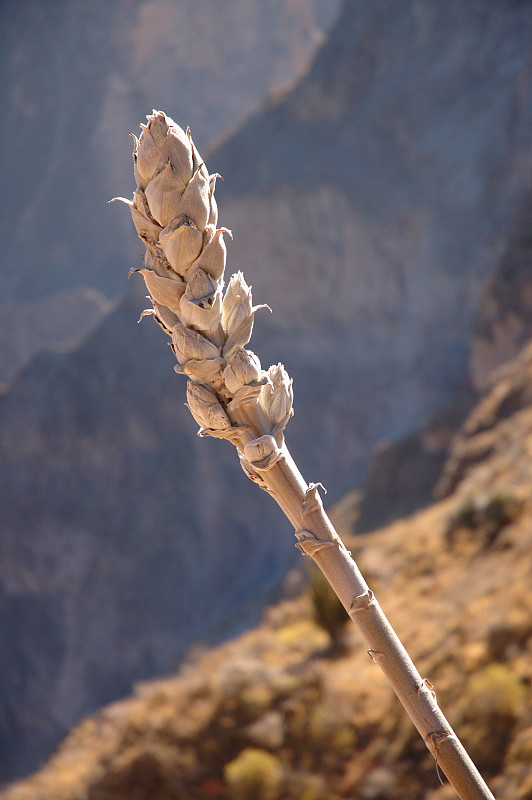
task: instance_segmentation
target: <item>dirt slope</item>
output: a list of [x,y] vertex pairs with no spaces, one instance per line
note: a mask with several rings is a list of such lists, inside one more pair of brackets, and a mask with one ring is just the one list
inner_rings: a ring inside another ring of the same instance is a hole
[[[179,798],[237,798],[343,800],[358,798],[445,800],[455,795],[448,785],[441,785],[434,763],[352,626],[346,628],[343,647],[331,648],[326,631],[315,623],[309,596],[292,591],[292,596],[268,610],[258,628],[208,653],[196,653],[176,678],[140,685],[132,698],[109,706],[74,729],[53,758],[36,776],[0,794],[2,800],[164,800]],[[430,507],[374,533],[354,538],[340,507],[332,514],[390,619],[423,674],[433,683],[441,706],[497,796],[510,800],[532,799],[532,503],[529,495],[532,484],[532,347],[504,369],[455,438],[440,487],[448,495]]]

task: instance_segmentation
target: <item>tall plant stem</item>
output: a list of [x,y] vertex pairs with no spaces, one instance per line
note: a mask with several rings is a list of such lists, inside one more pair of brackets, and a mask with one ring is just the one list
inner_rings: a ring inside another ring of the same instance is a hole
[[253,329],[254,314],[260,306],[253,306],[251,291],[240,271],[232,276],[223,294],[226,257],[224,235],[230,232],[217,226],[218,214],[214,196],[217,174],[210,175],[190,136],[162,112],[154,111],[135,143],[134,168],[137,187],[132,201],[117,197],[129,206],[137,232],[146,246],[145,264],[141,270],[154,307],[141,314],[150,314],[171,338],[171,347],[177,359],[176,371],[187,376],[187,403],[200,429],[199,434],[228,439],[237,447],[241,464],[247,475],[272,495],[295,528],[298,547],[317,563],[369,645],[368,652],[382,670],[435,758],[462,800],[489,800],[494,798],[438,707],[433,687],[420,676],[357,567],[325,513],[316,484],[307,485],[286,448],[283,431],[292,414],[292,383],[281,363],[264,371],[254,353],[246,349]]
[[428,681],[422,678],[389,622],[355,562],[339,537],[325,511],[315,483],[307,486],[287,449],[284,445],[281,456],[271,470],[260,472],[267,490],[278,503],[294,527],[299,549],[314,560],[327,579],[367,643],[369,655],[381,669],[436,761],[437,768],[442,770],[462,800],[493,800],[493,796],[439,707],[434,690]]

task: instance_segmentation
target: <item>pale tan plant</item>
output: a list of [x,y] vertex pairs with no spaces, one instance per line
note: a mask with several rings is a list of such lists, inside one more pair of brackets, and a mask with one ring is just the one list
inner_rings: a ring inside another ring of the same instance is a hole
[[146,246],[145,266],[141,269],[153,306],[147,311],[170,337],[177,363],[175,370],[188,378],[187,403],[200,428],[199,435],[227,439],[236,446],[240,462],[247,475],[276,500],[294,527],[299,549],[317,563],[367,642],[370,656],[380,666],[438,764],[463,800],[493,797],[436,703],[435,691],[428,681],[422,679],[324,511],[317,484],[306,484],[288,452],[283,433],[292,412],[292,383],[281,363],[264,371],[256,355],[245,347],[250,339],[257,308],[241,271],[231,277],[224,293],[227,229],[217,227],[218,216],[214,193],[217,175],[209,175],[191,137],[162,112],[152,113],[138,140],[135,136],[134,168],[137,187],[132,201],[118,198],[129,205],[137,232]]

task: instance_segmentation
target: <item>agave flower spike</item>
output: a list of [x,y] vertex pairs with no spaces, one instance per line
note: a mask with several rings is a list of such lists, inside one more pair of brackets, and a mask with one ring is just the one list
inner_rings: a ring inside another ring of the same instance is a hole
[[187,404],[200,428],[199,435],[227,439],[236,446],[243,471],[278,503],[293,526],[298,549],[317,563],[366,641],[371,658],[382,670],[442,771],[463,800],[495,800],[438,705],[434,688],[421,677],[324,510],[317,483],[306,483],[289,453],[284,437],[284,429],[293,412],[293,384],[281,363],[264,372],[256,355],[246,348],[252,334],[255,311],[262,306],[253,306],[251,290],[240,271],[232,276],[222,297],[226,261],[225,228],[217,228],[218,213],[214,195],[217,173],[210,175],[194,144],[189,130],[184,131],[161,111],[154,111],[135,143],[134,169],[137,185],[133,201],[124,201],[130,208],[136,230],[147,247],[144,269],[140,269],[154,306],[149,312],[171,338],[171,345],[178,362],[175,370],[187,376]]

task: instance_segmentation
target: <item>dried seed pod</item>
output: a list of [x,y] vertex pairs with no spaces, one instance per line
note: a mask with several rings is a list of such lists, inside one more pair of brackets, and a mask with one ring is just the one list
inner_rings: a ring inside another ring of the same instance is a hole
[[150,208],[144,191],[138,187],[135,191],[133,198],[133,204],[140,214],[155,224],[157,228],[161,227],[156,223],[151,214]]
[[247,284],[241,272],[237,272],[231,278],[222,303],[222,325],[227,337],[224,347],[224,355],[228,358],[235,347],[244,347],[250,340],[253,328],[255,312],[262,308],[270,308],[266,305],[252,306],[251,288]]
[[175,278],[180,281],[183,282],[181,277],[173,270],[158,243],[154,245],[147,243],[147,250],[145,256],[145,267],[155,272],[158,276],[166,278]]
[[228,404],[227,409],[235,419],[240,419],[243,411],[247,413],[250,409],[255,418],[255,428],[261,433],[272,433],[262,423],[261,417],[257,415],[258,410],[262,415],[262,412],[259,407],[259,398],[262,386],[262,380],[249,384],[243,385],[234,395],[232,399]]
[[260,361],[254,353],[241,347],[233,352],[224,373],[224,382],[227,389],[232,395],[236,394],[244,385],[251,384],[257,381],[261,378],[262,372]]
[[181,365],[186,363],[189,359],[199,360],[216,358],[220,356],[220,351],[213,343],[199,333],[188,328],[184,325],[178,322],[173,328],[172,333],[172,341],[175,355]]
[[177,215],[185,217],[192,220],[196,228],[203,231],[208,223],[211,209],[211,199],[208,180],[200,169],[198,169],[188,184],[182,196],[177,209]]
[[152,298],[153,308],[153,317],[163,330],[166,333],[171,336],[173,328],[178,322],[177,316],[167,307],[163,305],[160,305]]
[[268,373],[268,382],[263,386],[260,398],[260,404],[272,426],[273,429],[283,423],[283,428],[292,413],[293,395],[292,382],[282,364],[278,364],[269,368]]
[[157,242],[160,233],[162,229],[158,224],[145,217],[142,213],[138,211],[134,204],[130,204],[131,212],[134,225],[140,238],[147,242]]
[[200,268],[195,268],[190,272],[185,291],[181,298],[179,315],[183,324],[194,327],[201,331],[212,332],[216,330],[221,318],[221,286]]
[[215,231],[212,237],[206,243],[204,234],[203,248],[202,251],[194,264],[202,269],[217,281],[221,281],[225,268],[227,251],[223,236],[224,233],[232,234],[227,229],[223,228]]
[[228,336],[241,326],[244,321],[251,315],[252,309],[252,299],[251,288],[247,284],[241,271],[239,271],[231,276],[223,301],[222,308],[222,324]]
[[204,385],[189,381],[187,385],[187,404],[194,418],[199,425],[203,429],[223,430],[231,427],[231,422],[213,391]]
[[193,154],[189,139],[185,132],[175,123],[170,120],[171,124],[167,131],[156,168],[155,172],[168,161],[171,163],[174,169],[184,186],[188,184],[192,177],[193,173]]
[[167,306],[175,315],[179,316],[180,304],[180,300],[186,288],[186,283],[180,280],[176,277],[172,278],[161,277],[151,269],[144,268],[137,271],[143,275],[150,296],[160,305]]
[[151,214],[156,221],[164,228],[171,223],[176,215],[177,209],[185,190],[185,185],[180,178],[170,161],[167,161],[156,175],[150,180],[145,189],[145,195],[148,202]]
[[222,388],[223,384],[222,375],[223,370],[226,364],[225,360],[221,358],[197,360],[191,359],[181,366],[177,365],[173,368],[177,373],[186,375],[193,381],[211,386],[217,390]]
[[191,301],[186,291],[180,302],[180,308],[179,315],[182,323],[186,325],[213,336],[218,325],[221,315],[221,292],[217,292],[209,298],[198,301]]
[[191,266],[201,253],[203,241],[202,233],[193,225],[192,221],[185,218],[179,218],[161,232],[159,242],[160,246],[172,269],[178,274],[185,277]]
[[254,321],[254,312],[242,321],[241,325],[228,336],[224,345],[223,353],[226,358],[229,358],[231,354],[236,347],[244,347],[250,340],[252,333]]
[[208,298],[215,294],[220,289],[218,282],[198,266],[195,266],[189,273],[187,280],[187,295],[192,300],[199,301],[203,299]]
[[169,123],[176,125],[162,112],[158,112],[154,111],[152,116],[148,118],[148,124],[141,124],[142,134],[140,140],[136,140],[137,144],[134,156],[135,168],[145,186],[151,179],[156,169],[166,137],[168,131]]

